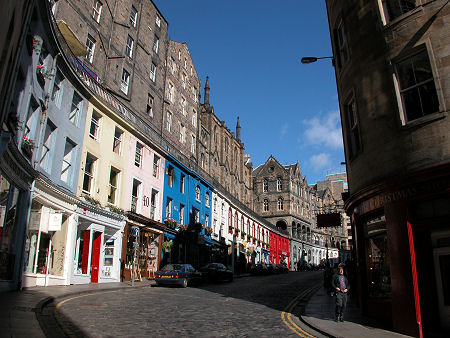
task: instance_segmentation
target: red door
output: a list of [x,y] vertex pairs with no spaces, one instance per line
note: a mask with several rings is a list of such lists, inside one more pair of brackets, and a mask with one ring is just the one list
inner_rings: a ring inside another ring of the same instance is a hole
[[91,271],[91,282],[94,283],[98,283],[99,269],[100,254],[101,244],[101,237],[102,233],[100,232],[95,232],[94,234],[94,238],[92,250]]

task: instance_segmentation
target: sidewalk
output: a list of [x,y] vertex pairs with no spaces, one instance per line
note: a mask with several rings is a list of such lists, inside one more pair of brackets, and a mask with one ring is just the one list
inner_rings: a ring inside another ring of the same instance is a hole
[[358,307],[353,303],[349,296],[344,318],[345,322],[334,322],[334,315],[335,301],[333,297],[326,293],[326,291],[322,286],[310,299],[305,308],[305,313],[301,318],[305,323],[314,329],[327,335],[334,337],[356,338],[365,337],[410,337],[380,328],[374,320],[362,316]]
[[[1,300],[0,303],[0,338],[13,337],[45,337],[43,330],[41,327],[37,317],[42,317],[46,315],[43,311],[44,306],[54,299],[60,299],[75,295],[105,290],[110,290],[127,288],[131,288],[131,282],[122,283],[118,282],[116,283],[84,284],[78,285],[59,286],[26,288],[22,291],[15,291],[0,293]],[[154,284],[154,281],[135,282],[135,287],[149,287]]]

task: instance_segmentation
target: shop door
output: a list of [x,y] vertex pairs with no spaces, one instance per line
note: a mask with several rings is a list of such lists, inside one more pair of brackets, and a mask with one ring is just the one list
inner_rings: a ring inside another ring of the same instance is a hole
[[100,254],[102,233],[100,232],[95,232],[94,234],[94,238],[92,250],[91,271],[91,282],[94,283],[98,283],[99,270]]
[[450,320],[449,322],[450,314],[450,247],[446,247],[442,248],[436,248],[433,250],[434,256],[435,275],[436,277],[440,318],[442,327],[446,329],[446,330],[450,330]]

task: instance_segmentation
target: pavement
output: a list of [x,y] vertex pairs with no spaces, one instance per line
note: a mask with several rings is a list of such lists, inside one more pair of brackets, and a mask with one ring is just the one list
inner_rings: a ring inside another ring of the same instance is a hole
[[[123,283],[109,283],[27,288],[21,291],[13,291],[0,294],[0,338],[7,337],[60,337],[65,335],[72,336],[81,336],[75,332],[71,334],[63,330],[58,322],[65,319],[55,315],[55,304],[67,298],[87,293],[92,293],[132,287],[130,282]],[[408,337],[403,335],[383,329],[374,321],[361,315],[359,310],[350,297],[345,315],[345,321],[337,323],[334,320],[334,298],[327,294],[323,288],[319,288],[311,297],[306,306],[303,314],[299,319],[305,324],[324,335],[330,337]],[[135,287],[150,287],[156,282],[152,281],[135,282]],[[67,328],[67,322],[64,326]]]

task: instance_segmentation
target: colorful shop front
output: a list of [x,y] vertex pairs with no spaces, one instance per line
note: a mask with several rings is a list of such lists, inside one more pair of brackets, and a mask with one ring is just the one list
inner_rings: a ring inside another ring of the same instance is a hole
[[87,202],[81,201],[76,208],[77,225],[74,230],[73,235],[74,250],[73,251],[73,264],[70,284],[77,284],[115,282],[120,282],[120,261],[122,245],[122,236],[125,223],[125,216],[105,210]]
[[163,232],[165,227],[162,223],[155,221],[133,212],[127,212],[127,216],[128,220],[124,230],[122,246],[122,252],[121,281],[131,281],[133,272],[133,260],[135,264],[135,281],[141,281],[145,279],[153,279],[155,271],[159,268],[161,260],[161,254],[163,238]]

